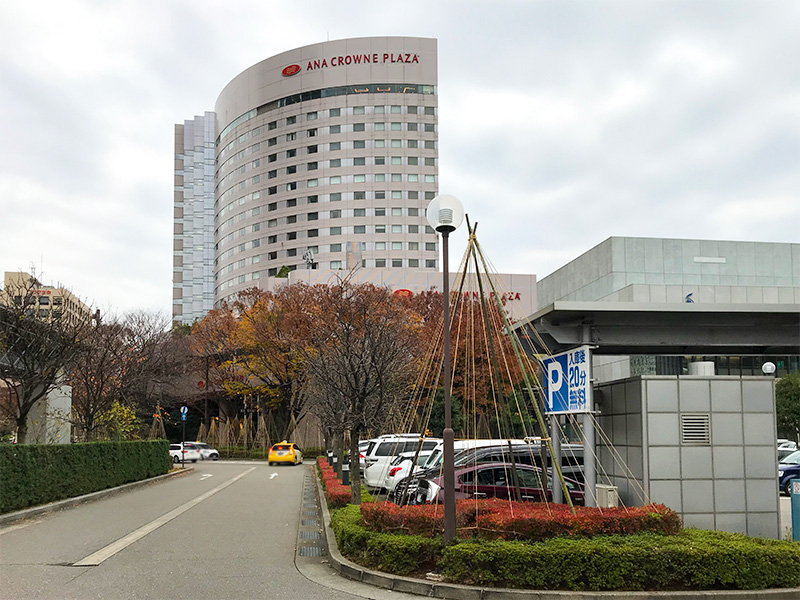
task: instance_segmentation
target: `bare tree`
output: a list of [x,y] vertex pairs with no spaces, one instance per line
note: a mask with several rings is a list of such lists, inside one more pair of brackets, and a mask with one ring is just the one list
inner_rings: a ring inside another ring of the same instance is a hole
[[47,396],[50,392],[64,383],[64,372],[78,351],[81,340],[90,326],[90,315],[50,313],[45,319],[36,312],[36,305],[38,281],[33,276],[13,289],[5,289],[0,300],[0,379],[11,389],[10,402],[1,404],[2,408],[16,423],[18,443],[26,443],[28,436],[28,416],[35,404]]
[[399,403],[407,402],[413,375],[417,366],[419,319],[387,289],[368,284],[354,285],[347,279],[336,285],[317,287],[316,302],[309,307],[309,316],[312,320],[311,339],[305,350],[315,398],[314,408],[323,423],[343,429],[338,434],[350,433],[351,503],[360,504],[360,484],[358,444],[361,434],[371,428],[378,428],[390,409],[397,409]]

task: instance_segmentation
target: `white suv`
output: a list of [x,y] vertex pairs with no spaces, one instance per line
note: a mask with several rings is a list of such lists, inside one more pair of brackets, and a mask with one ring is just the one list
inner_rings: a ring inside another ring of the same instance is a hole
[[169,454],[172,457],[173,463],[178,463],[190,461],[194,463],[202,458],[199,450],[195,447],[193,443],[188,442],[185,444],[170,444]]
[[212,460],[217,461],[220,457],[218,451],[207,444],[202,442],[191,442],[201,454],[201,460]]
[[[373,441],[367,449],[363,465],[363,483],[368,487],[379,489],[383,488],[392,460],[400,454],[407,452],[415,452],[421,439],[418,434],[405,434],[396,436],[383,436]],[[423,438],[422,443],[422,451],[434,450],[442,442],[438,438]]]

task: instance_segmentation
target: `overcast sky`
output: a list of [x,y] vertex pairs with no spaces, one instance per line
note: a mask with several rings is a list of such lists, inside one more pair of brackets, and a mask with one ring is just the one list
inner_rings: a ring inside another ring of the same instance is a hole
[[[171,311],[173,146],[174,124],[213,109],[218,94],[237,73],[276,53],[328,39],[388,35],[437,37],[439,45],[440,192],[458,195],[478,229],[479,239],[498,271],[545,275],[612,235],[788,242],[800,242],[800,3],[759,1],[614,2],[528,1],[321,2],[297,0],[174,1],[170,0],[45,0],[38,2],[3,2],[0,6],[0,157],[0,266],[5,270],[36,268],[46,283],[60,282],[91,304],[118,312],[139,308]],[[455,265],[465,246],[463,232],[450,238]]]

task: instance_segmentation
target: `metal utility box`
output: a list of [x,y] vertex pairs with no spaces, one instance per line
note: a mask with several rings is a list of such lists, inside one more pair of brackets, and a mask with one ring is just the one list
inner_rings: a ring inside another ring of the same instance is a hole
[[619,506],[619,499],[618,488],[615,486],[603,484],[596,484],[596,500],[598,508],[615,508]]

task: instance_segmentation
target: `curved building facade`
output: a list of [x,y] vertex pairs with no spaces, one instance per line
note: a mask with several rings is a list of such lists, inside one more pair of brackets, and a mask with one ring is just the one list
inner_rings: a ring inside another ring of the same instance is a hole
[[214,188],[214,301],[217,306],[245,288],[264,285],[259,280],[300,269],[337,270],[359,266],[370,269],[437,271],[439,266],[437,236],[427,224],[425,208],[438,191],[437,46],[435,38],[375,37],[332,41],[299,48],[271,57],[243,71],[224,88],[215,104],[216,128]]

